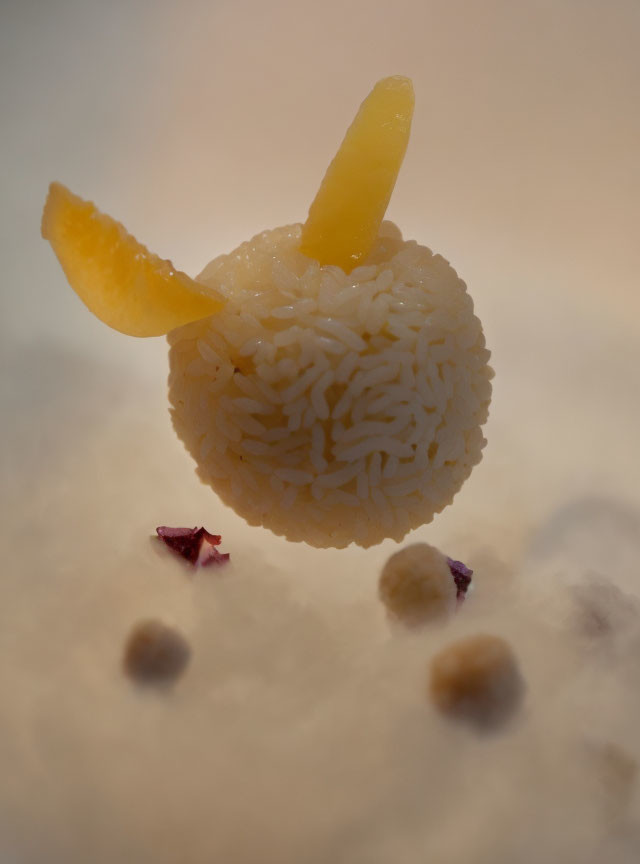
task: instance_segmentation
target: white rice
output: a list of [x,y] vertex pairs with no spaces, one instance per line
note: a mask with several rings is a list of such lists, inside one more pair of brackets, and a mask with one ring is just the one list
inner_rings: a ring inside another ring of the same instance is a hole
[[198,465],[199,476],[252,525],[262,525],[285,537],[317,546],[374,545],[389,536],[399,542],[408,531],[428,522],[450,502],[480,458],[485,442],[480,430],[488,415],[492,373],[481,327],[464,284],[444,259],[412,241],[404,242],[396,226],[384,222],[378,241],[366,264],[347,274],[335,267],[321,267],[298,251],[301,226],[294,225],[265,232],[209,264],[198,279],[225,294],[229,301],[221,314],[170,332],[170,397],[174,427]]

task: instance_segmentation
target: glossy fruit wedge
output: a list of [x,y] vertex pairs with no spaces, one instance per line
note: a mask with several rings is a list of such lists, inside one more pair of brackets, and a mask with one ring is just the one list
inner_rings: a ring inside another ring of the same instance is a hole
[[360,108],[325,176],[311,208],[302,234],[301,251],[324,265],[337,265],[348,273],[366,257],[376,238],[390,199],[408,144],[414,104],[414,94],[410,78],[392,76],[378,82]]
[[173,267],[172,263],[153,254],[128,233],[122,225],[96,208],[94,204],[83,200],[58,183],[51,183],[42,218],[42,236],[49,241],[73,289],[93,313],[106,324],[125,334],[142,337],[163,335],[180,326],[216,313],[224,306],[224,300]]

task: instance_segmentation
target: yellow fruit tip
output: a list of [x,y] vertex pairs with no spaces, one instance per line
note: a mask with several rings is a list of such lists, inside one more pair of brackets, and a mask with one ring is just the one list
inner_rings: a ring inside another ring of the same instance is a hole
[[51,200],[54,189],[54,183],[50,183],[44,205],[41,218],[41,235],[44,239],[48,239],[47,226],[48,216],[51,206]]
[[70,190],[58,181],[52,181],[49,185],[47,195],[47,203],[53,198],[62,195],[62,194],[71,195]]
[[383,86],[393,89],[404,89],[413,94],[413,86],[412,79],[406,76],[398,75],[394,75],[381,79],[377,82],[376,87]]
[[45,239],[49,239],[49,234],[48,227],[50,222],[51,212],[55,206],[56,200],[59,198],[60,194],[69,191],[62,184],[56,181],[52,181],[49,185],[45,202],[43,209],[41,221],[41,236]]

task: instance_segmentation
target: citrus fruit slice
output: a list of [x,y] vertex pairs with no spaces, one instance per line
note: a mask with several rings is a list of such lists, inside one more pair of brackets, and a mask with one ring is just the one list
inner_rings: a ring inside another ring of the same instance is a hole
[[309,211],[309,215],[303,229],[300,249],[304,254],[317,260],[323,265],[337,265],[348,273],[365,258],[376,238],[396,181],[407,148],[414,105],[413,87],[410,79],[398,75],[380,80],[362,104],[326,174]]
[[141,244],[119,223],[96,208],[94,204],[83,200],[59,183],[51,183],[42,218],[42,236],[49,241],[73,289],[93,313],[102,321],[118,331],[135,336],[157,336],[190,322],[214,314],[222,308],[224,301],[206,288],[175,268],[171,262],[158,257]]

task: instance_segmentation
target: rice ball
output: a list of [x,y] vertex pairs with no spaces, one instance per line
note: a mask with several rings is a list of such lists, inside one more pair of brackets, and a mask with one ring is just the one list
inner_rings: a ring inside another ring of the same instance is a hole
[[443,258],[413,241],[405,242],[395,226],[385,221],[368,260],[348,274],[338,267],[320,265],[299,252],[301,224],[266,231],[210,263],[198,279],[226,295],[227,303],[222,313],[171,331],[169,394],[174,428],[196,462],[199,477],[251,525],[264,526],[292,541],[304,541],[316,547],[343,547],[354,541],[365,548],[390,537],[399,542],[410,530],[429,522],[450,502],[480,459],[485,442],[481,428],[488,417],[492,372],[482,330],[464,283]]
[[379,595],[391,618],[413,627],[449,617],[455,610],[457,603],[457,588],[445,556],[437,549],[424,542],[405,547],[391,556],[383,568],[379,582]]
[[512,714],[521,700],[524,687],[518,664],[510,645],[500,637],[482,634],[462,639],[449,645],[433,658],[430,669],[429,689],[432,700],[443,713],[483,728],[496,727],[504,723]]

